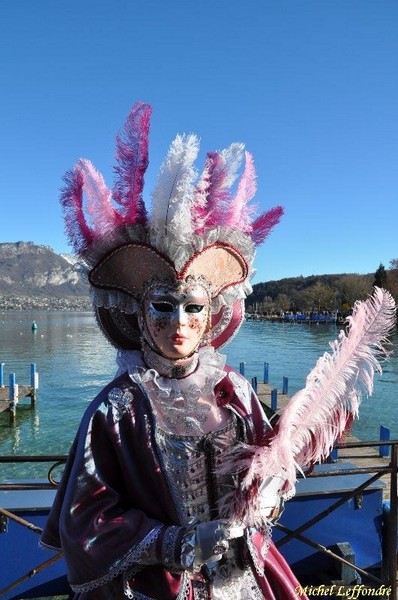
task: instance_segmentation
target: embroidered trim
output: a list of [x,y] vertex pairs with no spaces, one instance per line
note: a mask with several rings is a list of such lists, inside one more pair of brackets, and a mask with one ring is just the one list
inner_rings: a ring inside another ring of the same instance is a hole
[[[264,568],[259,562],[257,557],[257,553],[250,535],[250,529],[247,529],[245,535],[248,549],[255,569],[259,576],[263,577],[264,573]],[[263,539],[261,549],[261,554],[264,558],[268,551],[270,543],[272,528],[269,526],[262,528]]]
[[90,581],[84,584],[70,584],[74,592],[86,592],[91,591],[107,583],[125,571],[134,563],[148,555],[148,551],[152,544],[154,544],[161,532],[163,526],[159,525],[150,531],[144,539],[113,568],[105,575],[99,579]]

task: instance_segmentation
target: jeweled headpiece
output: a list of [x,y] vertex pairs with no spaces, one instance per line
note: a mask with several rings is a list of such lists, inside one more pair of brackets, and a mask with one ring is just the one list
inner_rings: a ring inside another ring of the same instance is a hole
[[[175,284],[191,279],[203,282],[209,291],[212,302],[212,317],[211,342],[215,349],[225,344],[240,326],[244,315],[244,298],[251,292],[250,279],[256,246],[262,243],[283,214],[283,209],[278,206],[254,218],[254,207],[250,203],[256,191],[255,171],[252,157],[239,142],[221,151],[208,153],[202,174],[198,177],[194,164],[199,150],[199,141],[196,135],[176,135],[162,165],[157,183],[152,194],[152,207],[149,215],[143,199],[144,175],[148,165],[148,138],[151,107],[140,102],[133,106],[122,133],[116,137],[115,183],[112,192],[106,185],[102,176],[88,160],[82,159],[64,176],[65,184],[61,198],[68,236],[75,250],[88,270],[94,307],[100,326],[113,344],[121,349],[137,349],[140,345],[136,313],[145,290],[154,282]],[[246,164],[235,191],[233,189],[243,160]]]

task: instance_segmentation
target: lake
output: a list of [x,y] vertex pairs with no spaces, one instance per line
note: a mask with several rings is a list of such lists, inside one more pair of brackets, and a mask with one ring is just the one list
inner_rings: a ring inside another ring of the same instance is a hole
[[[36,363],[39,376],[39,393],[35,410],[30,410],[30,398],[23,399],[18,407],[16,424],[10,427],[8,413],[0,414],[0,453],[5,454],[67,454],[82,415],[88,404],[115,373],[115,351],[100,332],[91,313],[73,312],[44,312],[10,311],[0,314],[0,362],[4,363],[5,383],[8,384],[9,374],[15,371],[17,383],[27,385],[30,381],[30,362]],[[329,349],[329,342],[337,337],[339,329],[333,324],[314,325],[247,321],[242,327],[239,333],[224,350],[229,365],[238,369],[241,361],[245,361],[245,375],[250,381],[255,375],[262,382],[264,360],[269,363],[269,384],[281,390],[283,375],[288,377],[290,395],[304,386],[306,376],[318,357]],[[392,339],[396,354],[384,366],[383,376],[377,376],[373,398],[363,398],[359,420],[354,423],[353,433],[364,440],[379,439],[379,425],[390,426],[392,437],[398,438],[398,340],[396,333]],[[34,319],[38,326],[36,332],[30,328]]]

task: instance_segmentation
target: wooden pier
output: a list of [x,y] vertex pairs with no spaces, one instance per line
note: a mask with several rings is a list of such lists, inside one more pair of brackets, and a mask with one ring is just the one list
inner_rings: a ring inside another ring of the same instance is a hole
[[[30,386],[18,385],[18,400],[28,397],[32,398],[31,399],[31,405],[35,400],[37,395],[37,391],[29,385]],[[0,388],[0,413],[9,408],[9,385],[4,387]]]
[[16,378],[15,373],[11,373],[9,377],[9,385],[4,385],[4,363],[0,363],[0,412],[9,411],[10,415],[10,424],[15,423],[17,407],[21,399],[28,397],[30,397],[30,407],[33,409],[36,403],[38,386],[38,375],[35,364],[31,362],[30,377],[31,381],[30,385],[18,385],[16,382]]
[[[259,383],[257,386],[257,395],[261,403],[278,414],[280,414],[283,409],[286,405],[289,400],[290,400],[290,396],[282,390],[283,391],[278,391],[276,387],[268,384],[263,383]],[[276,389],[276,399],[277,403],[276,407],[273,407],[273,396],[275,393]]]

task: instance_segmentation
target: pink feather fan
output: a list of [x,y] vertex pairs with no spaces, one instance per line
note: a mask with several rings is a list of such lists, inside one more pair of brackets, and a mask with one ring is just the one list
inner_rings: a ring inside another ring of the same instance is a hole
[[372,395],[374,372],[381,373],[380,359],[389,355],[387,336],[395,325],[396,305],[390,293],[376,287],[372,296],[365,301],[356,303],[353,313],[349,320],[347,332],[341,331],[338,338],[330,344],[332,351],[319,358],[314,368],[307,377],[305,388],[294,395],[286,406],[271,437],[264,446],[250,446],[241,444],[230,452],[222,467],[225,472],[240,472],[240,486],[233,499],[233,519],[261,528],[266,522],[266,518],[262,516],[260,508],[261,498],[258,492],[262,481],[269,477],[280,477],[285,482],[279,492],[286,497],[293,495],[298,469],[303,469],[328,456],[335,442],[342,434],[353,417],[357,416],[362,394]]

